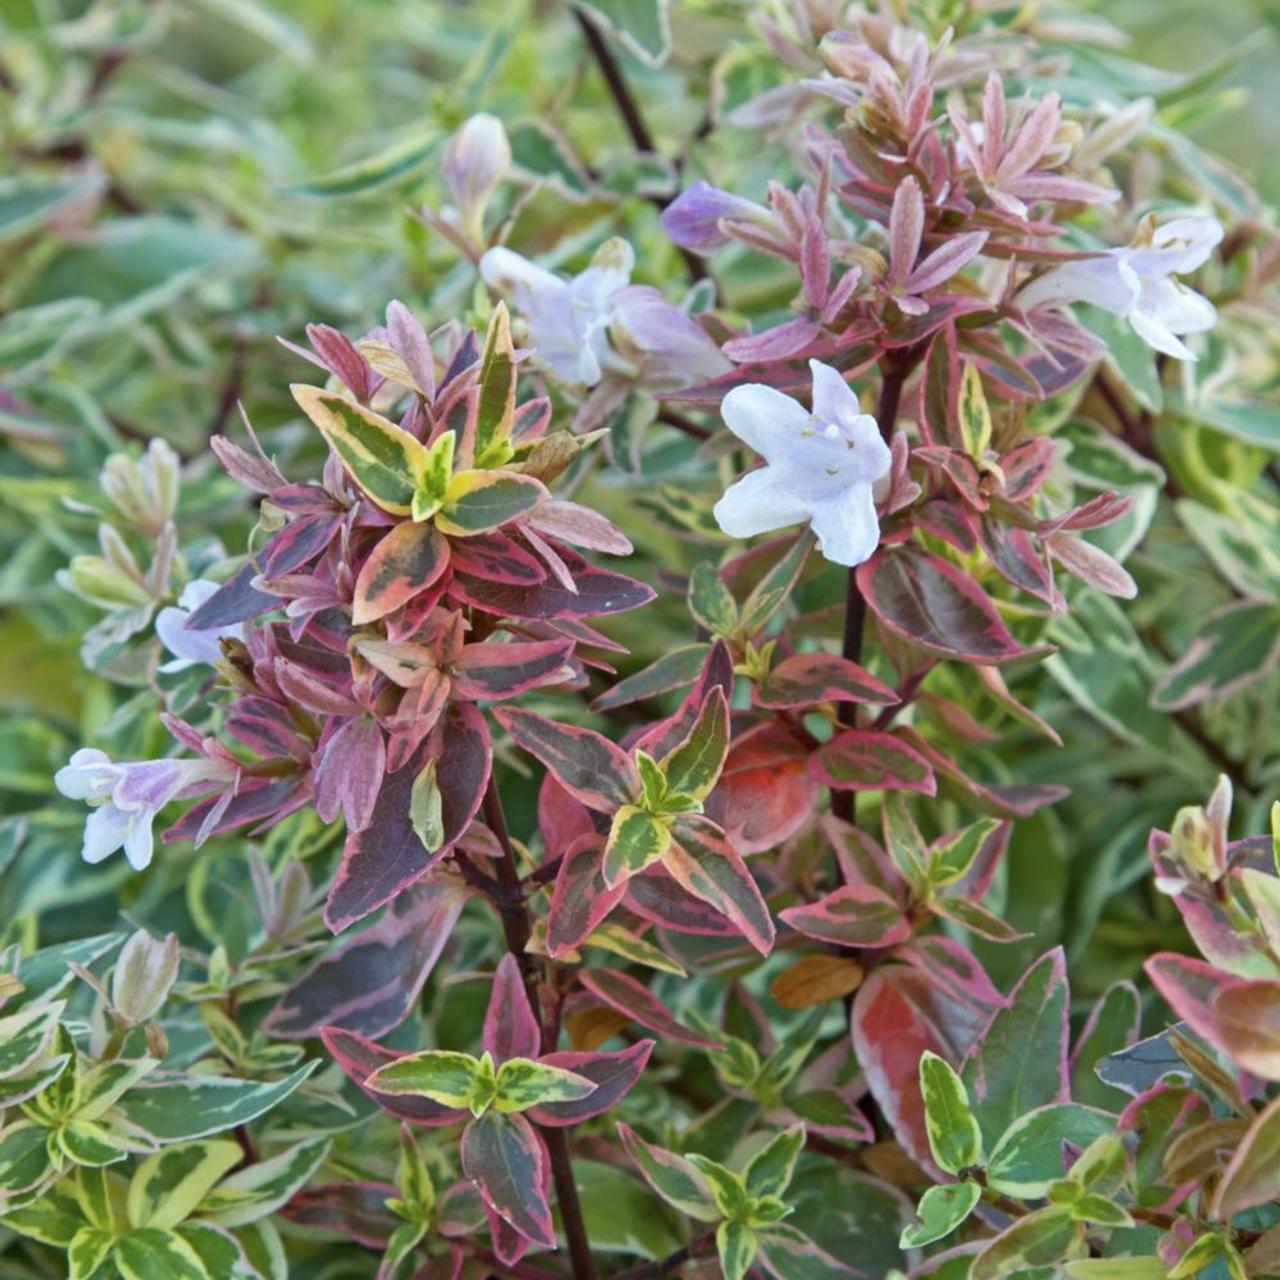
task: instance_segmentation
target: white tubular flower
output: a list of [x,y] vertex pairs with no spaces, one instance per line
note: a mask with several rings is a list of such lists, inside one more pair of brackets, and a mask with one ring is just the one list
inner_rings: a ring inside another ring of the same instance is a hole
[[218,583],[198,578],[187,585],[179,597],[177,605],[165,607],[158,614],[155,623],[156,634],[174,658],[161,666],[160,671],[167,673],[177,672],[197,664],[213,665],[221,656],[220,640],[224,637],[244,638],[243,623],[203,630],[191,630],[186,627],[187,619],[219,589]]
[[480,260],[480,272],[487,285],[511,299],[516,309],[526,317],[538,358],[563,382],[591,387],[601,380],[609,354],[608,329],[614,315],[613,296],[629,282],[635,254],[627,242],[614,237],[600,246],[587,269],[568,280],[503,247],[488,250]]
[[871,557],[879,542],[879,526],[873,498],[873,483],[888,472],[892,458],[873,417],[862,413],[855,393],[836,369],[811,359],[813,412],[766,384],[749,384],[734,388],[723,400],[722,415],[730,430],[764,458],[767,465],[751,472],[731,486],[713,509],[720,527],[730,536],[744,538],[805,522],[813,528],[821,554],[834,563],[853,567]]
[[1200,268],[1223,237],[1223,226],[1213,217],[1178,218],[1158,227],[1145,227],[1133,243],[1100,256],[1066,263],[1032,280],[1014,299],[1025,312],[1039,305],[1079,301],[1092,304],[1124,317],[1144,340],[1156,350],[1177,359],[1192,360],[1196,358],[1178,336],[1209,330],[1216,321],[1216,311],[1212,303],[1174,278]]

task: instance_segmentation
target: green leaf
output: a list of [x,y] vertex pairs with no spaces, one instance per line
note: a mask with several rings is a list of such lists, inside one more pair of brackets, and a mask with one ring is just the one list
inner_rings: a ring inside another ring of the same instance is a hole
[[1083,1237],[1084,1229],[1072,1219],[1068,1211],[1050,1207],[1035,1211],[1016,1221],[986,1246],[973,1262],[969,1274],[969,1280],[1007,1280],[1023,1269],[1050,1266],[1068,1255]]
[[1044,955],[1019,983],[1006,1006],[999,1010],[964,1062],[961,1073],[973,1112],[988,1146],[993,1145],[1017,1118],[1064,1095],[1068,998],[1064,958],[1060,949]]
[[660,762],[670,792],[682,794],[700,803],[712,791],[719,777],[728,748],[729,722],[728,704],[722,690],[716,689],[707,697],[688,736]]
[[1152,691],[1152,705],[1163,711],[1185,710],[1211,698],[1224,698],[1266,677],[1280,662],[1280,604],[1272,601],[1236,601],[1209,614],[1199,625],[1181,657],[1160,677]]
[[27,1121],[18,1121],[0,1132],[0,1195],[13,1195],[29,1190],[40,1182],[49,1170],[50,1162],[45,1139],[45,1130]]
[[981,1189],[975,1182],[967,1181],[930,1187],[923,1195],[916,1210],[916,1221],[901,1232],[900,1243],[901,1248],[918,1248],[944,1238],[965,1221],[981,1197]]
[[445,500],[453,473],[457,437],[455,431],[444,431],[428,448],[422,471],[418,477],[418,487],[414,495],[411,513],[414,521],[420,522],[428,519],[436,513]]
[[1071,1103],[1058,1103],[1037,1108],[1016,1119],[996,1145],[989,1158],[987,1170],[989,1185],[1001,1191],[1027,1200],[1043,1196],[1050,1183],[1064,1176],[1063,1142],[1083,1148],[1114,1129],[1115,1119],[1107,1113]]
[[594,1251],[637,1255],[646,1260],[658,1260],[677,1250],[685,1238],[681,1220],[663,1203],[655,1201],[643,1182],[621,1169],[597,1161],[574,1158],[573,1169],[588,1237]]
[[10,1015],[0,1018],[0,1080],[19,1075],[47,1052],[52,1045],[66,1001],[55,1001],[44,1005],[29,1005]]
[[119,1103],[119,1109],[127,1119],[163,1142],[174,1142],[206,1137],[251,1121],[276,1106],[296,1090],[320,1064],[313,1059],[287,1077],[276,1082],[261,1082],[224,1077],[200,1076],[181,1076],[131,1090]]
[[628,1154],[654,1191],[677,1210],[698,1221],[713,1222],[720,1218],[707,1181],[692,1162],[679,1154],[645,1142],[629,1126],[619,1123],[618,1131]]
[[432,756],[415,778],[410,793],[410,820],[415,833],[422,842],[428,853],[433,853],[445,843],[445,831],[443,817],[443,799],[437,780],[438,760]]
[[119,1141],[106,1126],[90,1121],[72,1120],[61,1125],[54,1130],[54,1137],[58,1148],[66,1158],[76,1164],[96,1168],[121,1162],[127,1157],[134,1143]]
[[765,574],[749,594],[741,609],[741,630],[744,635],[752,636],[767,623],[789,598],[804,569],[814,544],[814,536],[807,529],[789,549],[785,555]]
[[921,1057],[919,1065],[920,1083],[926,1110],[926,1125],[930,1147],[935,1161],[946,1172],[956,1175],[962,1170],[981,1165],[983,1158],[982,1133],[970,1108],[968,1094],[959,1076],[946,1061],[927,1050]]
[[387,186],[413,177],[425,168],[440,144],[440,137],[435,133],[420,130],[381,149],[365,159],[336,169],[303,183],[286,188],[282,194],[307,196],[331,199],[365,195]]
[[1001,825],[1000,820],[988,816],[942,838],[931,848],[927,872],[930,883],[936,888],[946,887],[959,881],[967,874],[986,841]]
[[688,1160],[702,1175],[710,1189],[716,1206],[725,1217],[735,1219],[743,1218],[749,1206],[749,1198],[742,1178],[727,1167],[701,1154],[689,1154]]
[[778,1134],[751,1159],[744,1172],[743,1179],[748,1194],[754,1197],[783,1194],[791,1182],[797,1160],[804,1147],[806,1133],[804,1125],[796,1125]]
[[3,1218],[4,1227],[17,1233],[57,1248],[66,1248],[75,1235],[85,1224],[85,1214],[80,1203],[72,1192],[70,1180],[65,1180],[48,1189],[42,1196],[20,1207],[6,1209]]
[[98,1120],[140,1081],[152,1073],[159,1064],[157,1059],[149,1058],[122,1058],[98,1064],[81,1075],[74,1116],[79,1120]]
[[212,1280],[218,1280],[222,1277],[238,1277],[252,1275],[245,1268],[245,1256],[235,1236],[221,1226],[197,1220],[188,1220],[176,1229],[176,1233],[198,1256]]
[[335,392],[304,384],[295,384],[291,388],[294,399],[340,458],[352,479],[376,504],[392,514],[410,516],[414,497],[428,464],[428,451],[420,441],[387,419]]
[[742,1280],[755,1258],[758,1248],[755,1233],[751,1228],[741,1222],[725,1221],[717,1228],[716,1237],[717,1249],[724,1280]]
[[212,1280],[197,1253],[189,1244],[174,1232],[152,1228],[145,1228],[128,1233],[120,1239],[115,1248],[114,1261],[124,1280]]
[[1089,1259],[1071,1261],[1064,1264],[1064,1271],[1069,1280],[1166,1280],[1168,1273],[1167,1265],[1158,1257],[1142,1256]]
[[520,1112],[535,1106],[549,1103],[578,1101],[591,1095],[597,1086],[589,1080],[568,1070],[522,1058],[512,1058],[502,1063],[497,1076],[497,1096],[494,1105],[501,1112]]
[[644,62],[654,66],[665,62],[671,50],[671,36],[669,12],[670,0],[589,0],[580,6],[592,14],[610,30],[619,36],[628,49]]
[[456,473],[449,483],[445,501],[436,518],[437,526],[450,537],[466,537],[496,530],[530,511],[548,496],[545,486],[535,478],[512,471],[488,471],[473,470]]
[[505,303],[499,302],[495,308],[487,331],[478,380],[479,394],[476,413],[474,453],[477,467],[500,465],[510,457],[509,438],[513,421],[518,376],[508,310]]
[[634,806],[624,804],[614,815],[604,856],[603,875],[606,885],[612,887],[660,859],[670,846],[672,837],[670,827],[652,815]]
[[992,417],[983,386],[980,372],[974,363],[966,361],[961,382],[958,406],[960,434],[965,452],[973,459],[981,459],[990,446],[993,433]]
[[189,1216],[218,1179],[240,1162],[244,1153],[239,1143],[227,1139],[173,1145],[143,1160],[130,1181],[126,1203],[128,1218],[133,1227],[173,1228]]
[[738,610],[735,600],[722,579],[715,565],[708,561],[700,561],[693,569],[689,577],[688,602],[690,611],[697,622],[714,635],[731,636],[738,625]]
[[480,1061],[468,1054],[450,1051],[428,1050],[399,1059],[380,1068],[367,1082],[369,1087],[388,1094],[423,1096],[450,1108],[465,1109],[471,1105],[480,1081]]
[[47,179],[29,175],[21,175],[0,180],[0,244],[37,229],[63,205],[86,196],[101,186],[102,177],[91,171],[79,175]]
[[114,1246],[114,1238],[110,1233],[94,1227],[85,1227],[78,1231],[69,1243],[67,1252],[68,1280],[89,1280],[110,1254]]

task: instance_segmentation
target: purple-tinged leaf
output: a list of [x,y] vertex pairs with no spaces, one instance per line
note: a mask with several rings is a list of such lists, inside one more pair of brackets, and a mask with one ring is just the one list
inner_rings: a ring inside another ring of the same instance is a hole
[[187,630],[211,630],[250,620],[282,604],[278,598],[261,591],[252,585],[261,570],[250,560],[188,617],[185,626]]
[[357,1032],[370,1037],[382,1036],[401,1023],[412,1009],[427,978],[447,942],[467,897],[467,891],[453,881],[439,876],[409,887],[388,909],[381,920],[320,959],[290,987],[263,1021],[263,1030],[282,1039],[306,1039],[319,1033],[321,1028]]
[[325,823],[334,821],[340,811],[350,831],[359,832],[369,825],[384,778],[386,751],[382,730],[370,716],[359,715],[343,720],[332,733],[327,734],[317,754],[314,769],[314,802],[317,813]]
[[560,499],[553,499],[540,504],[530,515],[526,523],[545,536],[570,545],[609,554],[628,555],[633,549],[631,542],[611,521],[594,510],[577,503]]
[[620,1052],[556,1052],[545,1055],[539,1060],[544,1064],[565,1069],[592,1082],[596,1087],[593,1093],[578,1101],[553,1103],[536,1106],[528,1112],[529,1118],[537,1124],[556,1127],[575,1124],[605,1112],[613,1107],[631,1090],[641,1077],[655,1043],[647,1038]]
[[701,1048],[717,1049],[722,1047],[721,1043],[690,1030],[676,1020],[667,1007],[640,982],[626,974],[611,969],[587,969],[580,972],[579,979],[584,988],[604,1003],[664,1038]]
[[817,779],[831,788],[841,790],[909,790],[931,795],[936,794],[936,781],[930,764],[920,753],[891,733],[862,730],[846,730],[823,745],[813,757],[811,766]]
[[910,937],[912,929],[901,908],[888,894],[870,884],[848,884],[814,903],[794,906],[780,912],[780,919],[799,932],[822,941],[838,945],[865,948],[885,948],[897,945]]
[[461,573],[490,582],[528,587],[540,584],[548,578],[546,568],[540,561],[514,539],[504,534],[495,532],[458,540],[450,545],[451,562],[456,572]]
[[484,1024],[483,1046],[499,1064],[511,1058],[537,1058],[541,1048],[541,1032],[534,1011],[530,1005],[519,960],[509,953],[503,956],[496,969]]
[[491,642],[466,645],[455,665],[453,687],[457,696],[483,701],[512,697],[535,687],[549,683],[568,664],[575,646],[571,639],[503,643]]
[[629,611],[647,603],[655,597],[654,589],[634,579],[587,565],[579,569],[576,559],[568,561],[578,590],[572,593],[557,583],[548,582],[530,587],[488,581],[467,575],[455,576],[450,592],[459,599],[496,616],[533,620],[569,619],[607,615]]
[[320,514],[304,516],[294,520],[273,536],[262,550],[263,578],[268,580],[293,572],[312,561],[324,551],[342,522],[337,512],[326,512]]
[[899,702],[898,695],[858,664],[841,657],[825,654],[798,654],[780,661],[757,685],[755,699],[758,705],[772,709],[806,708],[821,702],[852,702],[887,705]]
[[374,1250],[384,1250],[392,1234],[403,1222],[387,1208],[387,1200],[396,1194],[396,1188],[390,1184],[370,1182],[347,1182],[325,1186],[308,1188],[296,1194],[280,1211],[286,1219],[301,1226],[331,1232]]
[[628,883],[624,881],[611,889],[604,883],[602,858],[603,846],[600,838],[592,832],[574,841],[564,853],[551,898],[547,923],[547,948],[553,958],[578,947],[627,895]]
[[527,1239],[549,1248],[556,1247],[556,1234],[544,1188],[545,1149],[533,1126],[521,1115],[490,1111],[467,1126],[461,1141],[461,1159],[464,1172],[476,1185],[489,1208]]
[[998,663],[1029,655],[1010,634],[992,602],[973,579],[943,559],[910,544],[884,549],[857,570],[858,583],[874,615],[890,631],[930,651],[976,663]]
[[673,842],[663,860],[663,865],[678,883],[690,893],[706,902],[729,919],[757,950],[768,956],[774,942],[775,928],[767,906],[746,864],[717,825],[705,818],[688,815],[677,819],[673,829]]
[[355,585],[352,620],[355,625],[361,626],[381,618],[404,605],[438,581],[449,564],[449,542],[433,524],[405,521],[396,526],[379,542],[361,568]]
[[741,936],[730,921],[703,901],[686,892],[659,863],[626,882],[627,895],[626,907],[645,920],[656,925],[692,935],[714,937]]
[[[478,810],[491,766],[491,749],[482,714],[470,704],[453,704],[433,729],[420,756],[401,769],[386,776],[368,828],[348,836],[342,862],[326,902],[325,921],[336,934],[386,902],[438,862],[468,826]],[[437,783],[441,795],[444,842],[436,851],[428,852],[413,828],[410,803],[413,783],[428,757],[437,759]]]
[[503,708],[495,712],[495,717],[521,747],[546,767],[569,793],[589,808],[605,813],[611,813],[636,798],[641,790],[640,780],[631,758],[612,742],[592,730],[562,725],[534,713],[518,709]]
[[670,651],[642,670],[615,683],[592,702],[591,709],[598,712],[613,710],[622,706],[656,697],[688,686],[696,680],[703,669],[708,646],[704,644],[693,644]]

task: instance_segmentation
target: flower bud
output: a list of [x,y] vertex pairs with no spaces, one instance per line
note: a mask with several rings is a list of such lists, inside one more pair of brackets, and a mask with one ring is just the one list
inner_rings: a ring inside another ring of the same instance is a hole
[[1198,806],[1185,806],[1175,816],[1171,832],[1173,854],[1178,863],[1189,870],[1196,879],[1212,882],[1220,878],[1221,872],[1215,852],[1214,827],[1204,809]]
[[118,1018],[129,1026],[137,1026],[150,1020],[162,1007],[177,977],[180,958],[180,947],[177,935],[172,932],[163,939],[155,939],[144,930],[138,930],[125,943],[112,976],[111,1001]]
[[470,117],[452,137],[445,149],[441,164],[441,173],[452,192],[462,228],[479,244],[484,242],[483,228],[485,211],[492,194],[511,166],[512,156],[510,147],[502,122],[490,114],[482,113]]
[[146,453],[140,461],[122,453],[113,454],[106,460],[100,478],[103,491],[122,516],[140,531],[157,534],[173,516],[176,509],[180,486],[180,458],[164,439],[152,438]]
[[103,557],[91,555],[74,556],[67,569],[58,572],[56,578],[60,585],[86,601],[108,610],[143,607],[152,602],[148,592],[136,579],[109,564]]

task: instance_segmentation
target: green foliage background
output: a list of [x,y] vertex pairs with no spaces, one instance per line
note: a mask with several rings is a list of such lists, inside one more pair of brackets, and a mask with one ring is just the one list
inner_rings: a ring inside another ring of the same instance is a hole
[[[519,216],[521,250],[577,263],[608,233],[624,234],[637,246],[638,279],[680,291],[684,270],[637,185],[625,135],[563,7],[549,1],[312,0],[269,6],[250,0],[176,0],[169,4],[5,0],[0,136],[0,386],[23,402],[0,401],[0,425],[10,440],[0,464],[0,777],[6,814],[27,814],[37,835],[0,879],[4,940],[55,940],[111,923],[121,906],[144,917],[183,876],[141,890],[118,861],[90,872],[76,858],[82,809],[49,801],[51,773],[81,741],[106,741],[123,757],[156,754],[164,740],[156,724],[129,718],[129,694],[83,669],[76,651],[95,614],[52,581],[71,554],[92,550],[101,500],[95,477],[107,452],[162,434],[190,464],[179,522],[240,549],[252,509],[203,449],[209,434],[233,421],[236,398],[285,460],[316,445],[295,421],[286,386],[299,372],[296,359],[273,341],[317,320],[360,332],[394,296],[437,317],[475,315],[474,271],[408,211],[442,199],[432,168],[446,135],[473,111],[490,110],[508,123],[519,164],[545,180]],[[1063,651],[1046,670],[1022,674],[1017,691],[1064,734],[1060,750],[1025,729],[984,750],[987,775],[1068,783],[1072,799],[1017,826],[1005,889],[1009,917],[1035,939],[983,955],[1001,983],[1058,940],[1067,944],[1078,999],[1135,970],[1146,953],[1183,936],[1171,907],[1148,887],[1145,833],[1209,791],[1221,763],[1202,743],[1207,735],[1240,766],[1239,832],[1261,830],[1277,771],[1276,743],[1263,710],[1280,690],[1276,677],[1194,715],[1192,728],[1148,709],[1148,693],[1167,656],[1138,642],[1151,631],[1179,638],[1227,594],[1211,563],[1162,502],[1133,568],[1143,591],[1131,611],[1091,595],[1057,637]],[[1122,1],[1092,7],[1135,33],[1135,56],[1187,71],[1250,40],[1242,60],[1171,108],[1167,118],[1246,166],[1272,197],[1279,192],[1280,96],[1267,32],[1280,24],[1276,4]],[[749,3],[697,0],[675,6],[675,58],[659,70],[627,57],[626,71],[666,152],[681,154],[703,120],[709,63],[730,102],[763,89],[777,70],[745,28]],[[722,129],[690,150],[687,169],[756,197],[770,176],[788,176],[780,151],[751,132]],[[679,487],[685,450],[656,448],[637,470],[598,483],[591,500],[607,512],[662,507],[663,486]],[[760,313],[784,306],[792,284],[781,268],[739,255],[724,274],[728,306]],[[634,633],[636,667],[689,638],[683,603],[668,594]],[[647,527],[630,517],[640,577],[689,558],[657,510]],[[1203,444],[1244,487],[1260,474],[1265,455],[1218,436]],[[538,124],[551,118],[597,173],[605,197],[585,196],[581,170]],[[1122,482],[1154,509],[1159,477],[1114,458]]]

